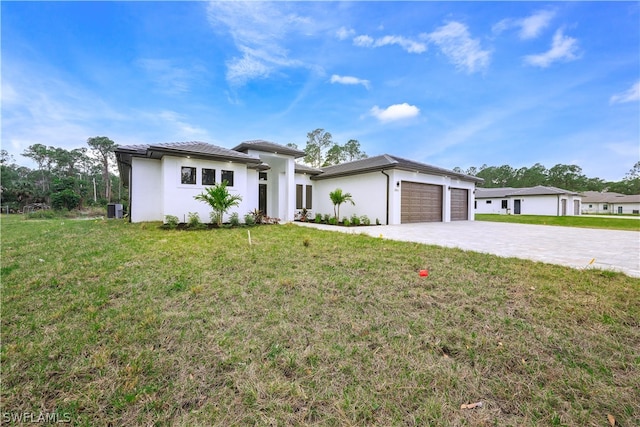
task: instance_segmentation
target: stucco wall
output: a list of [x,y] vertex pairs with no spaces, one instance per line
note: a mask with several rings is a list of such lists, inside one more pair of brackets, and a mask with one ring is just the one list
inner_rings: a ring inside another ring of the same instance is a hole
[[379,172],[373,172],[359,175],[312,181],[314,186],[314,213],[334,215],[334,207],[329,197],[329,193],[334,191],[335,189],[340,188],[346,193],[351,193],[355,206],[348,203],[340,205],[340,220],[345,217],[350,217],[354,214],[360,217],[366,214],[374,225],[377,217],[383,224],[386,217],[386,177]]
[[132,222],[155,221],[163,220],[162,211],[162,172],[160,160],[133,157],[132,160],[131,195],[132,199],[130,217]]
[[[558,216],[562,216],[562,200],[566,200],[566,216],[574,216],[574,200],[580,201],[580,197],[563,195],[527,195],[525,196],[513,196],[498,198],[480,198],[476,199],[477,203],[476,213],[481,214],[515,214],[514,209],[515,200],[520,200],[520,215],[537,215]],[[507,199],[507,209],[502,209],[502,201]],[[581,212],[579,208],[578,214]]]
[[[597,203],[594,202],[590,203],[582,203],[582,212],[592,214],[619,214],[619,207],[622,207],[622,214],[633,214],[634,210],[640,212],[640,203]],[[605,204],[608,208],[604,209]]]

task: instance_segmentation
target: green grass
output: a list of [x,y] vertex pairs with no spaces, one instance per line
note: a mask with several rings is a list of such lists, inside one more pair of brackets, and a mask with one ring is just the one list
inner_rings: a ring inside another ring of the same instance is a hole
[[640,220],[635,219],[613,218],[591,217],[586,215],[576,216],[549,216],[527,215],[510,215],[488,214],[476,214],[475,219],[479,221],[504,222],[543,225],[564,226],[590,228],[597,228],[621,230],[640,231]]
[[[634,425],[640,417],[638,402],[640,370],[640,281],[618,273],[573,269],[464,251],[286,225],[251,228],[252,248],[248,245],[246,228],[194,231],[160,230],[158,224],[130,224],[117,220],[27,220],[3,217],[2,231],[2,365],[1,414],[50,411],[69,415],[73,425],[468,425],[533,426],[542,425],[603,426],[611,413],[624,426]],[[461,410],[460,404],[483,401],[482,408]],[[418,270],[429,268],[429,278],[419,277]]]

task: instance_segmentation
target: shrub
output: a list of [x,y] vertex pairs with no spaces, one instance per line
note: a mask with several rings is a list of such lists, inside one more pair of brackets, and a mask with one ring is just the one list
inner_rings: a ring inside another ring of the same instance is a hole
[[322,215],[320,213],[316,213],[314,221],[316,223],[321,223],[322,221]]
[[244,217],[245,224],[249,226],[255,225],[255,221],[254,217],[251,213],[247,213]]
[[38,210],[40,211],[35,211],[27,214],[27,219],[54,219],[58,217],[58,214],[51,210]]
[[165,218],[165,226],[170,229],[174,229],[178,226],[179,222],[179,220],[177,216],[171,215],[166,215]]
[[350,220],[346,217],[344,217],[342,222],[344,226],[350,226],[351,224]]
[[262,224],[264,219],[264,214],[261,210],[257,209],[252,210],[254,211],[249,212],[250,216],[251,214],[253,218],[253,222],[256,224]]
[[327,221],[328,224],[333,225],[337,225],[338,222],[336,218],[334,217],[330,217]]
[[218,219],[219,217],[219,213],[215,211],[211,211],[209,217],[210,215],[210,223],[214,224],[218,224],[219,223]]
[[51,204],[54,209],[59,210],[65,209],[70,210],[74,209],[80,205],[81,196],[77,194],[71,189],[64,189],[64,190],[51,194]]
[[360,217],[360,221],[362,225],[368,226],[372,223],[371,222],[367,215],[364,215]]
[[230,219],[230,224],[235,227],[239,226],[240,225],[239,214],[236,212],[235,212],[231,214]]
[[310,246],[310,239],[307,237],[303,239],[303,246],[308,247]]
[[217,214],[217,220],[216,222],[219,227],[222,223],[222,217],[231,207],[238,206],[242,198],[242,196],[230,194],[226,187],[227,187],[226,181],[211,187],[206,187],[204,192],[193,197],[197,200],[207,203]]
[[380,221],[377,217],[376,220],[376,225],[381,225]]
[[201,221],[198,213],[196,212],[189,212],[188,215],[187,227],[190,229],[200,229],[204,228],[204,224]]
[[329,224],[330,222],[330,218],[331,218],[329,214],[325,214],[323,217],[323,222]]
[[359,226],[360,224],[360,219],[357,215],[353,214],[350,219],[350,223],[355,226]]

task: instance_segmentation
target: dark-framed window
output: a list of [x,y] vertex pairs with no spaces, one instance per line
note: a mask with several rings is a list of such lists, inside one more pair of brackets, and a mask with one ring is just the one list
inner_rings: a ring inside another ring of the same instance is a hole
[[312,210],[312,186],[310,185],[306,185],[306,193],[305,208],[310,210],[311,208]]
[[502,200],[501,203],[501,208],[503,209],[507,209],[508,205],[508,201],[506,200]]
[[181,169],[181,183],[184,184],[196,184],[196,168],[194,167],[190,167],[182,166]]
[[603,210],[608,210],[608,205],[604,204],[606,205],[603,205]]
[[215,177],[215,169],[212,169],[202,168],[202,185],[215,185],[216,182]]
[[493,202],[491,200],[487,200],[486,203],[486,204],[490,204]]
[[262,181],[266,181],[268,177],[267,176],[267,172],[259,172],[259,180]]
[[303,207],[303,185],[297,183],[296,188],[296,209],[302,209]]
[[221,181],[224,182],[226,181],[229,187],[233,187],[234,185],[234,171],[225,170],[221,170]]

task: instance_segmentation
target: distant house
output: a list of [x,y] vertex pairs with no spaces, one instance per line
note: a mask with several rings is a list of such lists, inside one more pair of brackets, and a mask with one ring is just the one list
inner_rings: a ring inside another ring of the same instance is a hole
[[605,192],[587,191],[582,193],[582,213],[591,214],[640,214],[640,195],[627,195],[611,192]]
[[523,188],[477,188],[475,196],[475,212],[481,214],[513,214],[563,216],[581,215],[581,197],[578,193],[554,187],[540,186]]
[[367,215],[373,223],[377,219],[383,224],[397,224],[415,222],[473,220],[474,192],[476,183],[482,183],[482,179],[391,155],[383,155],[318,169],[297,163],[296,159],[305,156],[302,151],[263,140],[242,142],[231,150],[203,142],[190,142],[121,146],[115,150],[122,182],[129,191],[129,217],[132,222],[164,220],[166,215],[174,215],[184,222],[190,212],[197,212],[204,221],[208,221],[210,208],[193,198],[207,187],[226,180],[230,193],[242,196],[242,201],[236,211],[241,217],[257,208],[269,216],[290,222],[304,209],[312,213],[333,214],[329,193],[339,188],[352,194],[355,205],[346,204],[341,207],[341,216]]

